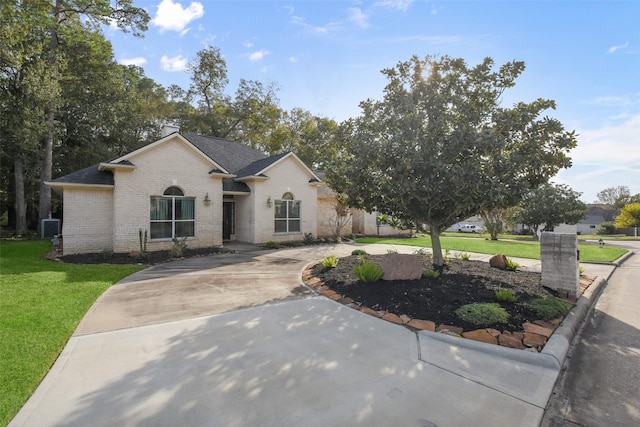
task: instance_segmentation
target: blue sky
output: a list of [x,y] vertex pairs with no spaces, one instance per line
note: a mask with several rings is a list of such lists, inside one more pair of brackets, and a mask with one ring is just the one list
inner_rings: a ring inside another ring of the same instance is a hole
[[640,193],[640,1],[572,1],[568,0],[542,1],[455,1],[399,0],[360,1],[302,1],[136,0],[135,5],[146,9],[153,19],[143,40],[110,28],[105,31],[119,63],[141,65],[148,76],[164,86],[175,84],[187,89],[189,81],[185,68],[199,50],[211,45],[219,48],[227,64],[230,94],[234,92],[240,78],[278,83],[281,108],[301,107],[313,113],[341,121],[359,114],[359,102],[368,98],[380,99],[386,82],[380,71],[414,55],[422,56],[436,54],[463,58],[472,66],[488,56],[499,65],[512,60],[525,61],[527,69],[503,98],[504,105],[544,98],[556,100],[557,109],[547,113],[578,134],[578,147],[571,152],[574,167],[561,173],[552,181],[567,184],[583,194],[582,201],[593,202],[598,191],[608,187],[627,185],[633,194]]

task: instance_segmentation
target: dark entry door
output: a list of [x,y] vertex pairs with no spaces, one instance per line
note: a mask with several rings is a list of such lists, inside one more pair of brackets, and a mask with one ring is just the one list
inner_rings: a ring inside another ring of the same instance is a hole
[[223,240],[230,240],[232,234],[235,234],[235,202],[223,202]]

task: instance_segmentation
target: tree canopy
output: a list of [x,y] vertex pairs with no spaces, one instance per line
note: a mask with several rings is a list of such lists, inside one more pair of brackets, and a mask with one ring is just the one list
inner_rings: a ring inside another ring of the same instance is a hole
[[554,228],[561,224],[575,224],[585,217],[587,209],[586,205],[579,200],[581,193],[574,191],[566,185],[557,185],[545,184],[529,192],[520,203],[515,210],[512,217],[512,222],[528,226],[536,235],[541,225],[543,225],[547,228]]
[[547,110],[555,108],[554,100],[539,99],[529,103],[520,102],[509,108],[501,107],[501,98],[505,90],[514,86],[516,78],[525,70],[524,62],[507,62],[494,71],[494,61],[488,57],[472,68],[462,59],[428,56],[423,59],[415,56],[381,72],[388,78],[382,101],[368,99],[360,104],[363,113],[358,117],[344,122],[339,133],[346,152],[333,167],[328,179],[337,191],[345,193],[351,206],[381,213],[418,224],[427,224],[432,237],[435,264],[440,267],[444,263],[439,237],[441,232],[458,221],[485,210],[514,206],[530,191],[545,183],[561,169],[571,165],[568,153],[576,144],[574,133],[566,131],[558,120],[540,115]]
[[597,193],[597,198],[596,203],[602,204],[615,209],[622,209],[627,203],[640,203],[640,193],[632,196],[629,187],[625,186],[618,186],[616,187],[609,187],[602,190]]
[[629,203],[623,207],[620,213],[615,220],[615,226],[619,228],[632,227],[640,227],[640,203]]

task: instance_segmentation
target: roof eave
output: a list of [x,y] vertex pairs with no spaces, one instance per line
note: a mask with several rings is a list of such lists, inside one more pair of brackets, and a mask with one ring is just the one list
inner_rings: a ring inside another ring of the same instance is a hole
[[234,179],[234,181],[238,182],[259,181],[265,181],[271,179],[267,176],[261,175],[249,175],[251,176],[239,177]]
[[98,170],[101,171],[110,170],[108,171],[121,170],[135,170],[136,166],[132,164],[114,163],[104,162],[99,164]]
[[236,175],[228,173],[220,172],[216,171],[212,171],[208,173],[210,176],[220,178],[232,178],[236,177]]
[[113,189],[115,185],[103,184],[79,183],[60,182],[56,182],[50,181],[52,182],[45,181],[44,183],[52,188],[57,189],[62,189],[66,187],[77,188],[90,188],[109,189]]

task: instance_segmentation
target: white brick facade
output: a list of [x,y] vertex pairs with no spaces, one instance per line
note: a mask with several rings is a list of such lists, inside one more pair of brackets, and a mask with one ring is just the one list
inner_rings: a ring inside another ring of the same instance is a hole
[[[187,239],[187,247],[192,248],[221,246],[223,242],[223,201],[235,203],[235,232],[230,239],[252,243],[302,241],[306,232],[315,235],[318,231],[318,183],[312,181],[316,176],[294,155],[275,158],[273,163],[265,162],[266,167],[255,175],[242,178],[251,191],[245,194],[239,191],[223,195],[223,179],[232,175],[220,171],[222,167],[179,134],[173,134],[109,163],[102,163],[99,170],[112,171],[113,185],[61,181],[50,183],[54,188],[63,188],[63,249],[65,254],[111,251],[118,253],[140,252],[140,230],[148,232],[147,251],[169,250],[174,245],[170,238],[150,239],[151,197],[161,196],[170,187],[178,187],[185,196],[195,200],[195,236]],[[281,199],[285,193],[292,193],[301,204],[301,232],[275,233],[274,202]],[[203,202],[208,195],[209,205]]]
[[[175,186],[181,189],[186,197],[193,197],[195,201],[195,218],[196,227],[195,236],[187,239],[187,246],[192,248],[218,246],[222,244],[222,178],[208,175],[213,165],[177,136],[151,149],[145,150],[127,159],[136,166],[134,170],[115,170],[114,175],[114,252],[118,253],[139,250],[139,230],[150,230],[150,200],[152,196],[161,196],[168,187]],[[152,251],[170,249],[173,244],[171,239],[149,239],[147,250]],[[213,202],[208,207],[203,204],[206,193]]]
[[64,220],[62,228],[64,251],[68,254],[109,251],[113,251],[113,240],[112,236],[113,224],[113,188],[94,188],[72,187],[64,191],[63,203],[64,211]]

